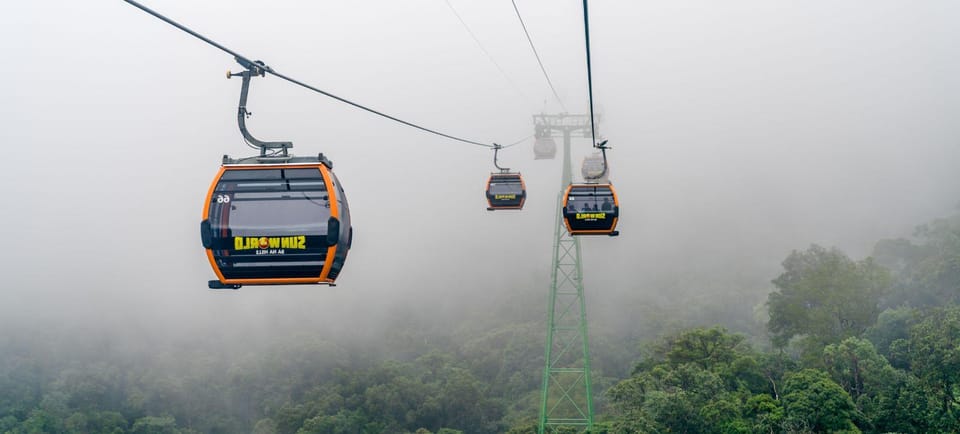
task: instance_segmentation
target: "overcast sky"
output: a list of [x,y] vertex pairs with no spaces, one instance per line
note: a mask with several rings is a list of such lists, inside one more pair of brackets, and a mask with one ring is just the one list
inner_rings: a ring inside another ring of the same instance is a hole
[[[0,161],[0,178],[6,186],[0,223],[3,233],[0,315],[36,323],[76,316],[125,325],[145,314],[176,318],[237,313],[250,316],[307,305],[321,314],[359,316],[388,310],[400,300],[468,301],[484,295],[547,291],[560,160],[534,161],[530,142],[503,152],[502,163],[523,172],[530,197],[523,212],[486,212],[482,188],[493,162],[491,151],[428,135],[314,94],[273,77],[254,80],[249,103],[251,132],[261,140],[293,140],[296,154],[328,154],[345,186],[354,220],[355,241],[337,287],[247,288],[226,295],[205,289],[212,276],[197,233],[204,196],[223,154],[248,155],[235,124],[240,79],[226,80],[225,70],[240,70],[229,56],[120,1],[54,2],[6,2],[0,9],[0,40],[5,68],[0,86],[0,138],[8,150]],[[596,103],[605,117],[600,129],[610,142],[611,178],[622,198],[621,237],[583,239],[585,282],[592,302],[616,308],[617,294],[639,292],[663,298],[661,283],[690,277],[725,281],[745,269],[776,276],[779,262],[791,251],[818,242],[863,258],[877,239],[908,235],[914,225],[955,211],[960,197],[960,115],[959,3],[952,1],[596,1],[590,3]],[[559,111],[508,0],[449,0],[506,74],[506,78],[477,46],[443,0],[372,1],[224,1],[146,0],[147,5],[240,53],[317,87],[425,126],[483,142],[509,143],[532,133],[531,113]],[[587,107],[581,2],[570,0],[516,0],[546,67],[568,111],[583,113]],[[589,140],[574,139],[574,162],[589,152]]]

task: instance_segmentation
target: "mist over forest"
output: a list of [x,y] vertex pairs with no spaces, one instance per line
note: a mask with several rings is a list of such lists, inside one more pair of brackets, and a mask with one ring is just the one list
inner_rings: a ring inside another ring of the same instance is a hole
[[[223,75],[241,68],[225,54],[124,3],[52,1],[0,5],[0,45],[8,61],[1,85],[0,138],[10,149],[0,161],[3,194],[0,303],[0,433],[454,433],[537,432],[553,242],[562,159],[533,161],[532,139],[500,152],[500,162],[523,173],[529,198],[521,212],[486,212],[483,186],[492,168],[492,151],[413,130],[268,76],[251,83],[248,127],[257,138],[293,141],[296,155],[326,154],[345,188],[355,229],[352,248],[336,286],[249,286],[236,291],[209,291],[205,283],[214,277],[197,234],[204,198],[223,155],[250,155],[235,125],[240,82]],[[591,2],[590,10],[595,100],[621,207],[620,237],[582,237],[583,271],[597,416],[592,432],[955,432],[960,429],[960,307],[960,145],[960,64],[952,43],[960,38],[960,4],[948,1],[882,2]],[[545,81],[509,2],[428,1],[276,2],[152,0],[146,5],[249,57],[324,90],[435,129],[484,142],[511,143],[533,133],[532,114],[563,112]],[[516,4],[567,111],[588,112],[581,2],[518,0]],[[576,137],[571,144],[575,178],[582,158],[592,152],[590,139]],[[451,11],[452,5],[497,64],[492,63]],[[706,355],[690,351],[699,344],[718,350]]]

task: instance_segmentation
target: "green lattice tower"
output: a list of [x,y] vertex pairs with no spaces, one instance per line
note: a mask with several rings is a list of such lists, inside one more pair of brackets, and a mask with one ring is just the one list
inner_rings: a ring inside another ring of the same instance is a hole
[[560,193],[557,200],[551,281],[548,305],[548,323],[538,433],[543,434],[551,431],[551,427],[568,426],[588,428],[592,426],[594,418],[591,382],[591,374],[581,259],[581,249],[579,239],[569,235],[564,225],[561,212],[563,192],[572,180],[570,149],[571,133],[589,131],[589,117],[582,115],[538,115],[533,117],[536,125],[551,135],[555,132],[563,133],[563,168]]

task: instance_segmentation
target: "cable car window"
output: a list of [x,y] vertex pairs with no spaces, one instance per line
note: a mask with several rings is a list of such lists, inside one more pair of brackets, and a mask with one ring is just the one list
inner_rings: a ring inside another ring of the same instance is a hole
[[283,171],[286,179],[318,179],[323,180],[319,176],[318,169],[308,168],[306,169],[284,169]]
[[572,211],[612,211],[614,207],[613,195],[609,194],[584,194],[575,190],[570,193],[568,201],[568,208]]
[[330,215],[328,196],[312,195],[302,191],[287,193],[276,192],[260,193],[235,193],[230,201],[229,226],[234,236],[295,235],[313,235],[326,234],[327,220]]
[[491,181],[490,186],[490,194],[519,194],[522,190],[522,186],[520,182]]
[[258,169],[256,170],[231,170],[225,171],[220,179],[221,181],[248,180],[281,180],[281,169]]
[[320,172],[314,169],[262,169],[258,170],[234,170],[224,172],[211,199],[210,217],[212,228],[234,236],[300,235],[325,235],[330,214],[329,195]]

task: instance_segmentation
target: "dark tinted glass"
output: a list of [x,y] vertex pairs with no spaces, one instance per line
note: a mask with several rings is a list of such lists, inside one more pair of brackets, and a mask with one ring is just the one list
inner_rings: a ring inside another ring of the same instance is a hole
[[236,180],[278,180],[282,178],[281,173],[281,169],[259,169],[255,170],[229,170],[225,171],[221,178],[220,182]]
[[609,187],[601,186],[578,187],[574,186],[570,191],[567,202],[567,210],[580,212],[587,211],[614,211],[614,206],[613,194]]
[[308,235],[326,235],[327,222],[330,215],[329,199],[322,176],[317,169],[266,169],[262,170],[229,170],[224,173],[211,198],[209,221],[217,233],[233,236]]
[[518,176],[495,176],[490,179],[489,186],[489,194],[515,194],[520,195],[523,191],[523,187],[521,180]]
[[489,190],[491,194],[513,194],[520,195],[523,191],[522,185],[518,182],[491,182]]

